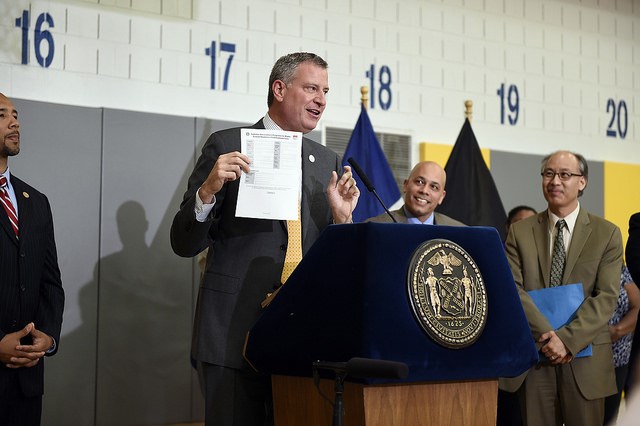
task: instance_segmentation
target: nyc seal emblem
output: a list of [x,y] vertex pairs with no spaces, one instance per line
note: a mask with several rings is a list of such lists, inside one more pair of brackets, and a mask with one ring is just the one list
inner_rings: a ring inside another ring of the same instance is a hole
[[479,270],[475,262],[464,249],[452,241],[442,239],[428,240],[419,246],[413,254],[408,272],[407,287],[415,318],[429,336],[442,346],[457,349],[466,347],[474,343],[482,333],[487,320],[487,298],[485,286]]

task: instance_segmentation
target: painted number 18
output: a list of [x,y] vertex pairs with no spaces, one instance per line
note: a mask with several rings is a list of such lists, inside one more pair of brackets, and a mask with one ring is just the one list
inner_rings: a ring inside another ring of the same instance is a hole
[[[392,100],[391,84],[392,80],[391,70],[388,66],[384,65],[380,69],[378,79],[380,86],[378,93],[378,99],[381,109],[386,110],[390,108]],[[370,82],[370,108],[375,109],[376,87],[375,75],[376,74],[374,65],[372,64],[369,69],[364,73]]]

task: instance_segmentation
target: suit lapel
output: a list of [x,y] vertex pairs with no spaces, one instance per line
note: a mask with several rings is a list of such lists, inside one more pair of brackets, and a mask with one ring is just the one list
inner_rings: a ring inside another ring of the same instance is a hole
[[307,232],[309,228],[310,213],[310,209],[308,204],[312,198],[312,194],[309,193],[309,190],[312,186],[310,180],[312,164],[309,158],[312,153],[313,147],[303,136],[302,145],[302,155],[301,161],[302,175],[302,185],[300,205],[301,209],[302,243],[303,251],[305,246],[305,241],[307,237]]
[[563,283],[567,281],[579,257],[582,252],[587,241],[592,231],[588,214],[585,210],[581,208],[578,215],[568,251],[563,276]]
[[0,226],[6,233],[10,240],[12,240],[16,245],[19,241],[15,238],[15,234],[11,225],[7,214],[3,207],[0,206]]
[[534,224],[532,229],[534,240],[536,246],[541,274],[546,288],[549,287],[550,275],[550,256],[549,249],[548,212],[544,211],[538,215],[537,222]]
[[392,213],[398,222],[399,223],[408,223],[408,220],[404,210],[404,204],[402,207],[397,210],[392,212]]

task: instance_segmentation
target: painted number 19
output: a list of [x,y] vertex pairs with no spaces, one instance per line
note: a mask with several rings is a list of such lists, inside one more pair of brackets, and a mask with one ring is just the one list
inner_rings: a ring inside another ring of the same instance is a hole
[[515,125],[517,122],[519,114],[519,95],[517,86],[513,85],[509,85],[508,92],[505,91],[505,85],[503,82],[497,91],[497,94],[500,98],[500,123],[505,124],[505,102],[509,110],[508,115],[508,120],[510,125]]

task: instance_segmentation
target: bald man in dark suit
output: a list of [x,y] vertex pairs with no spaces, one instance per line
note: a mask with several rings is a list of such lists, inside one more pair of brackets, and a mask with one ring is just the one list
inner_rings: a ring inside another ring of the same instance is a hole
[[[578,202],[578,198],[586,188],[588,179],[587,161],[579,154],[563,151],[558,151],[544,158],[542,165],[542,188],[548,207],[545,211],[512,225],[506,241],[507,256],[531,330],[532,336],[540,350],[541,361],[519,377],[500,380],[500,388],[510,392],[518,392],[524,425],[602,425],[604,417],[604,398],[617,392],[608,324],[616,305],[618,296],[622,254],[621,232],[615,225],[586,211]],[[538,309],[527,292],[571,283],[583,283],[584,301],[570,322],[555,331],[548,320]],[[553,283],[551,278],[552,252],[556,237],[561,232],[557,251],[564,250],[567,259],[557,275],[558,282]],[[576,358],[575,355],[587,345],[592,345],[592,356]]]
[[64,296],[57,259],[51,210],[47,197],[9,172],[8,157],[17,155],[20,149],[20,127],[17,110],[9,99],[0,92],[0,183],[1,187],[0,228],[0,424],[4,426],[18,425],[23,426],[40,424],[42,397],[44,390],[44,357],[55,354],[61,331]]

